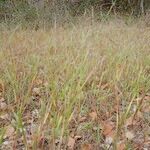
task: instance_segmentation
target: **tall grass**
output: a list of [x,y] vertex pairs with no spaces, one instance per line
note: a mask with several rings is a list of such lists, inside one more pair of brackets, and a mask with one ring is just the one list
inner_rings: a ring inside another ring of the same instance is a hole
[[[19,26],[15,28],[8,30],[4,28],[0,31],[0,85],[2,88],[2,94],[8,106],[8,111],[6,112],[10,117],[9,123],[13,126],[16,132],[14,141],[22,137],[23,144],[27,149],[31,147],[35,149],[40,146],[46,144],[43,142],[39,145],[42,139],[47,139],[49,146],[52,145],[56,148],[56,139],[59,139],[59,149],[67,139],[73,129],[82,136],[89,132],[96,143],[101,143],[103,139],[100,131],[95,134],[91,128],[96,124],[92,122],[85,122],[80,128],[80,117],[87,116],[92,111],[96,111],[101,120],[106,120],[111,117],[116,123],[116,128],[118,125],[118,132],[121,130],[125,120],[133,113],[133,106],[139,106],[139,102],[136,102],[136,98],[148,93],[150,89],[150,32],[149,28],[138,28],[135,24],[129,26],[123,23],[110,22],[104,23],[95,23],[91,24],[87,21],[80,24],[74,25],[67,27],[57,27],[46,29],[41,28],[36,31],[28,29],[23,29]],[[114,108],[119,105],[119,113],[112,113]],[[99,128],[102,123],[98,123],[95,127]],[[28,128],[32,134],[29,137]],[[4,133],[0,131],[2,138]]]

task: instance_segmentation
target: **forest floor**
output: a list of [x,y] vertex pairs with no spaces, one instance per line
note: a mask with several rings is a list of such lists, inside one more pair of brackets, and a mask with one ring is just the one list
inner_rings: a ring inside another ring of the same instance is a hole
[[150,150],[150,28],[136,24],[127,25],[122,21],[113,21],[102,23],[95,23],[91,24],[85,21],[81,23],[67,27],[55,27],[48,29],[44,29],[40,28],[36,31],[31,29],[23,29],[19,26],[8,30],[4,26],[0,31],[0,127],[0,149],[5,150],[17,149],[19,150],[23,149],[56,150],[74,149],[85,150],[99,150],[112,149],[123,150],[127,149]]

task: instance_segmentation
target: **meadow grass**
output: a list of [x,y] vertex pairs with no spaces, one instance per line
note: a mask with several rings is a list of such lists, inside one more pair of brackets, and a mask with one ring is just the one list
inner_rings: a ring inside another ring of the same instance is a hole
[[[110,145],[116,147],[119,141],[125,140],[125,144],[126,148],[134,148],[135,145],[130,140],[122,139],[121,133],[125,131],[124,126],[127,119],[134,114],[134,119],[139,118],[137,115],[139,111],[142,116],[142,124],[146,126],[150,124],[150,118],[146,119],[142,108],[146,109],[150,107],[149,101],[143,100],[146,96],[149,98],[150,82],[150,28],[146,27],[141,28],[135,24],[127,25],[122,22],[113,21],[102,23],[91,23],[83,21],[79,24],[71,25],[67,27],[40,28],[36,31],[31,29],[22,29],[19,25],[15,28],[9,29],[3,27],[0,32],[0,89],[1,105],[6,104],[7,106],[1,110],[0,125],[1,129],[0,136],[1,147],[4,149],[23,147],[26,149],[48,148],[46,149],[65,149],[68,145],[68,137],[81,136],[81,142],[76,141],[75,147],[80,149],[83,143],[91,144],[96,149],[102,149],[97,147],[103,146],[104,149],[108,149],[108,144],[105,139],[107,135],[103,135],[102,128],[103,123],[109,120],[115,124],[115,137]],[[8,126],[13,128],[11,136],[6,134]],[[143,130],[145,138],[149,136],[149,131],[145,132],[145,126]],[[96,117],[90,114],[92,112],[96,113]],[[23,144],[17,145],[19,143]]]

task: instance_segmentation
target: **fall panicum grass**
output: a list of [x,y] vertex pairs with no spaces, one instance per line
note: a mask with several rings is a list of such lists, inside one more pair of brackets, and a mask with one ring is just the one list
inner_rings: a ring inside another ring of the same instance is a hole
[[147,114],[149,113],[150,85],[150,31],[148,27],[140,28],[135,24],[131,25],[127,25],[122,22],[111,21],[106,23],[93,23],[85,22],[67,27],[56,27],[47,29],[39,28],[37,31],[29,29],[22,29],[19,25],[14,29],[6,30],[4,27],[0,32],[0,106],[1,110],[0,115],[0,141],[2,149],[8,149],[13,147],[17,149],[23,148],[30,149],[34,149],[41,148],[64,149],[68,147],[72,149],[87,147],[98,149],[113,147],[133,148],[142,147],[147,148],[149,139],[148,126],[150,118]]

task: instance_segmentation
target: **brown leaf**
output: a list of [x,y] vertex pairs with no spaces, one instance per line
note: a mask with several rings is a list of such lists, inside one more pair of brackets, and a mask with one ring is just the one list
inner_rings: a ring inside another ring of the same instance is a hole
[[37,87],[33,88],[32,92],[34,93],[32,94],[39,95],[40,93],[40,88],[35,88]]
[[138,122],[142,119],[140,118],[143,118],[143,114],[139,111],[135,114],[137,115],[134,114],[128,118],[127,118],[125,122],[125,126],[126,128],[130,126],[130,127],[134,127],[137,123]]
[[92,145],[90,144],[84,144],[81,146],[81,150],[92,150]]
[[43,85],[46,87],[48,87],[49,83],[47,82],[46,81]]
[[7,104],[4,102],[0,102],[0,109],[2,110],[6,110],[7,108]]
[[89,113],[89,115],[93,121],[97,119],[97,114],[94,110],[93,112]]
[[46,148],[48,144],[48,139],[46,137],[42,136],[39,138],[38,144],[38,148],[42,149],[44,146]]
[[134,133],[130,131],[126,131],[125,135],[127,139],[132,140],[134,137]]
[[5,136],[5,138],[9,137],[13,135],[15,131],[14,127],[13,127],[10,125],[6,127],[6,130],[4,138]]
[[69,149],[72,150],[74,149],[75,141],[75,139],[71,137],[69,137],[67,146],[68,146]]
[[[1,99],[0,97],[0,103],[5,101],[6,100],[2,97]],[[1,96],[1,95],[0,94],[0,96]]]
[[2,114],[0,116],[1,119],[8,120],[9,119],[9,115],[6,113]]
[[150,94],[149,96],[145,96],[145,100],[149,101],[150,99]]
[[131,125],[134,125],[136,123],[134,119],[134,116],[129,117],[128,119],[126,119],[125,123],[125,127],[127,127]]
[[81,137],[83,136],[77,135],[73,138],[75,138],[75,140],[79,140],[83,138]]
[[112,136],[107,136],[105,139],[105,144],[109,146],[110,145],[112,144],[113,140],[113,136],[111,137]]
[[86,117],[82,117],[78,119],[80,120],[79,121],[80,123],[86,121],[87,118]]
[[119,142],[117,145],[117,150],[125,150],[126,146],[125,148],[125,143],[123,142]]
[[110,85],[109,83],[106,83],[102,85],[101,88],[103,90],[108,89]]
[[110,121],[106,121],[105,123],[104,121],[103,128],[103,135],[106,137],[113,137],[115,133],[114,127],[114,123]]
[[38,79],[35,81],[37,85],[40,85],[44,82],[40,79]]

